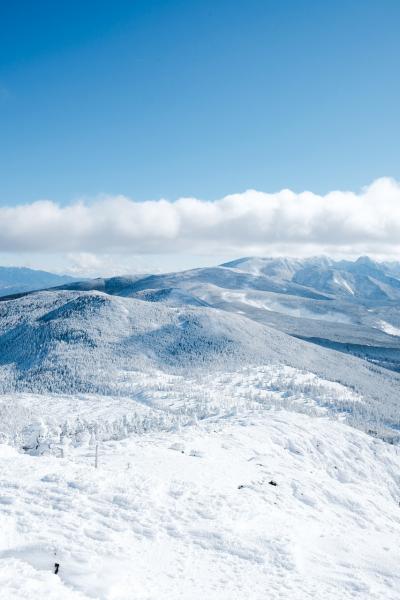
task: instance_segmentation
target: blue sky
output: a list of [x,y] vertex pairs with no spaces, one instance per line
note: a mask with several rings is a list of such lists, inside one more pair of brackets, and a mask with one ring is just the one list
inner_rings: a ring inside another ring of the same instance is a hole
[[335,189],[356,189],[385,174],[400,178],[398,108],[400,104],[400,3],[396,1],[268,1],[196,1],[44,1],[0,2],[0,202],[1,206],[49,198],[65,204],[78,197],[102,194],[124,194],[139,200],[188,196],[211,199],[252,188],[273,192],[285,187],[322,193]]
[[[274,0],[169,0],[0,1],[0,262],[92,274],[180,268],[217,262],[247,254],[286,254],[298,256],[324,252],[344,256],[368,253],[379,257],[400,258],[400,177],[399,145],[400,133],[400,3],[396,0]],[[199,200],[179,200],[188,196]]]

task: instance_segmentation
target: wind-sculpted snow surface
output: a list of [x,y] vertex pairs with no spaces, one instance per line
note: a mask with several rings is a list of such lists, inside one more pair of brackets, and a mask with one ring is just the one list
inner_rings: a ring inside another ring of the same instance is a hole
[[0,595],[1,599],[44,598],[51,600],[157,600],[161,598],[193,600],[266,600],[312,600],[397,600],[400,581],[398,567],[398,541],[400,533],[399,492],[400,458],[396,448],[339,423],[284,411],[250,412],[245,415],[210,420],[175,432],[138,434],[124,440],[99,444],[95,469],[96,445],[87,439],[65,449],[63,457],[22,455],[8,446],[0,445]]

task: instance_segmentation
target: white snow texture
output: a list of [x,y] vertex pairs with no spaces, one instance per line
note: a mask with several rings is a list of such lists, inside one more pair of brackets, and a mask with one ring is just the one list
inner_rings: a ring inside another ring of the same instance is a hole
[[282,259],[242,259],[220,267],[145,277],[122,277],[67,284],[61,289],[36,292],[0,301],[0,600],[43,598],[51,600],[266,600],[398,600],[400,596],[399,544],[400,534],[400,398],[400,266],[376,263],[364,257],[355,262],[318,259],[298,260]]

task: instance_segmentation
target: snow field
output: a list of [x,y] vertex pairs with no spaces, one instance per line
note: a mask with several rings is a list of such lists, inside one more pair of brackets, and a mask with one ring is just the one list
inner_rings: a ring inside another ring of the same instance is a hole
[[[5,600],[39,597],[55,600],[98,598],[102,600],[215,599],[273,599],[399,599],[400,574],[398,569],[400,458],[398,449],[341,423],[280,410],[209,419],[174,432],[154,432],[99,444],[99,469],[94,468],[94,446],[88,443],[72,448],[65,458],[25,455],[4,444],[0,448],[0,599]],[[55,561],[61,565],[58,576],[53,573]]]

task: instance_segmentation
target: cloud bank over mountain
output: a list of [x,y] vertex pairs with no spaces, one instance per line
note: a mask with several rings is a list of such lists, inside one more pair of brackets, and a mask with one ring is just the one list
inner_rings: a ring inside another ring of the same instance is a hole
[[380,178],[357,193],[348,191],[333,191],[325,195],[318,195],[311,192],[296,193],[290,190],[268,193],[252,190],[230,195],[212,202],[193,198],[181,198],[174,202],[165,200],[138,202],[123,196],[109,196],[90,201],[79,201],[63,206],[47,199],[29,204],[0,208],[0,252],[11,252],[121,254],[132,253],[137,255],[187,252],[193,255],[262,255],[282,253],[293,255],[302,255],[324,253],[353,255],[368,254],[394,258],[400,254],[400,183],[390,178]]

